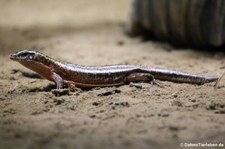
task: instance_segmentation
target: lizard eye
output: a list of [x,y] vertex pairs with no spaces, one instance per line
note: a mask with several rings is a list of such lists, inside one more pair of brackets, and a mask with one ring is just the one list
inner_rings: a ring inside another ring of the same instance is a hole
[[24,58],[28,56],[28,53],[22,53],[21,52],[20,57],[24,57]]
[[26,52],[22,52],[24,53],[20,53],[19,56],[20,57],[23,59],[25,59],[34,60],[35,58],[35,54]]

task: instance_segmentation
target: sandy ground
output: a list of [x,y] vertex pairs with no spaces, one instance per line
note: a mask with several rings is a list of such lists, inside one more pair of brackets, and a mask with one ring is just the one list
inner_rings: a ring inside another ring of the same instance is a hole
[[144,42],[139,38],[129,38],[123,32],[124,25],[128,20],[130,13],[130,0],[119,1],[97,0],[88,1],[78,0],[58,1],[45,0],[41,1],[17,0],[12,1],[4,0],[0,2],[0,88],[0,149],[18,148],[29,149],[47,149],[68,148],[93,149],[106,148],[112,149],[127,148],[131,149],[138,148],[180,148],[180,143],[225,143],[225,79],[221,80],[217,89],[213,88],[213,83],[200,86],[167,82],[160,82],[162,86],[153,86],[142,82],[143,89],[139,89],[128,85],[106,88],[96,88],[89,90],[66,90],[60,95],[55,94],[54,84],[44,79],[36,78],[31,78],[26,74],[31,71],[17,63],[9,60],[8,54],[21,49],[39,49],[44,53],[61,60],[68,62],[85,65],[131,64],[174,69],[200,74],[216,76],[221,74],[225,68],[224,53],[211,53],[197,52],[192,49],[176,49],[169,45],[164,43],[149,41]]

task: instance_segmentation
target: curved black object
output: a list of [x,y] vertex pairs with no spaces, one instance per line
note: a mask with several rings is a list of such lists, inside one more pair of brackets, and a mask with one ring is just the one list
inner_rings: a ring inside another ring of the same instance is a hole
[[176,44],[186,45],[203,46],[210,46],[219,47],[224,45],[225,41],[225,0],[133,0],[132,19],[132,28],[136,30],[139,28],[143,28],[149,34],[161,40],[167,40]]

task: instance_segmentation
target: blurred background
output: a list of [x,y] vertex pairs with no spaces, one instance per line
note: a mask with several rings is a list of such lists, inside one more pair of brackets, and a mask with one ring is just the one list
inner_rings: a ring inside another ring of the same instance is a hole
[[196,47],[200,48],[201,47],[219,47],[224,46],[225,41],[224,37],[225,31],[224,32],[225,24],[225,5],[224,1],[218,0],[210,1],[212,0],[169,0],[171,1],[163,0],[134,0],[133,3],[132,15],[133,17],[133,27],[136,32],[138,27],[140,32],[147,32],[149,36],[153,36],[160,40],[169,41],[177,46]]
[[94,0],[90,1],[78,0],[70,0],[66,1],[58,0],[37,1],[25,0],[15,0],[11,1],[5,0],[0,0],[0,17],[2,18],[0,21],[0,54],[7,53],[11,49],[17,50],[23,48],[30,48],[35,45],[38,41],[43,40],[47,40],[52,37],[55,37],[78,32],[84,30],[89,30],[93,28],[103,28],[109,25],[122,25],[125,21],[129,19],[131,4],[131,0],[117,0],[113,1],[105,0]]

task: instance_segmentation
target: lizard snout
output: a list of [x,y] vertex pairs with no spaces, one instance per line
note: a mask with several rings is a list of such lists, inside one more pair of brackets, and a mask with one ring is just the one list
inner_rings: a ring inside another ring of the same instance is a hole
[[11,60],[16,60],[16,54],[11,54],[10,57]]

